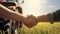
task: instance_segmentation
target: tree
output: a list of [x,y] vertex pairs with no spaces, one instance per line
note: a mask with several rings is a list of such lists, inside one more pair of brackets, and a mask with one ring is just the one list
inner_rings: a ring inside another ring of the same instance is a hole
[[54,13],[53,11],[55,21],[60,21],[60,9],[56,10]]

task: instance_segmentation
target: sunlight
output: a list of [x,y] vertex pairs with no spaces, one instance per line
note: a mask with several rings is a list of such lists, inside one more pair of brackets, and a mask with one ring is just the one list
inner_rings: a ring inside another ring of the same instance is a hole
[[47,0],[24,0],[24,4],[22,4],[23,14],[25,15],[29,15],[27,14],[31,15],[31,14],[35,16],[41,15],[44,14],[43,10],[44,10],[46,6],[45,6],[47,2]]

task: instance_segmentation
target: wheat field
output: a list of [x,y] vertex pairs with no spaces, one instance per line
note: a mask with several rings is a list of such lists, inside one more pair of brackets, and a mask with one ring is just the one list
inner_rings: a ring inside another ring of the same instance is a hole
[[24,25],[22,26],[24,27],[20,28],[20,34],[60,34],[60,22],[56,22],[53,24],[48,23],[50,22],[39,22],[37,25],[31,28],[29,28]]

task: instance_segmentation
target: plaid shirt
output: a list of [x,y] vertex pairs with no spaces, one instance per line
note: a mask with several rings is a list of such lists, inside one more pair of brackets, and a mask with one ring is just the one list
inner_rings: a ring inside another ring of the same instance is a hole
[[4,26],[11,21],[8,21],[10,20],[0,18],[0,30],[5,30],[3,31],[7,30],[8,26]]

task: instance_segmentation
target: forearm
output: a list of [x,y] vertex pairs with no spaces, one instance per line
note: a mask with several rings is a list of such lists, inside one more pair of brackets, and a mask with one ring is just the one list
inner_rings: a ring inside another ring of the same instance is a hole
[[46,15],[41,15],[43,16],[38,16],[37,19],[38,22],[50,22],[49,17]]
[[41,22],[60,22],[60,9],[58,10],[54,11],[56,12],[49,13],[45,15],[39,16],[37,20]]
[[11,10],[7,8],[0,4],[0,17],[3,18],[15,20],[20,21],[18,20],[23,21],[24,18],[25,20],[25,17],[22,17],[24,16]]

